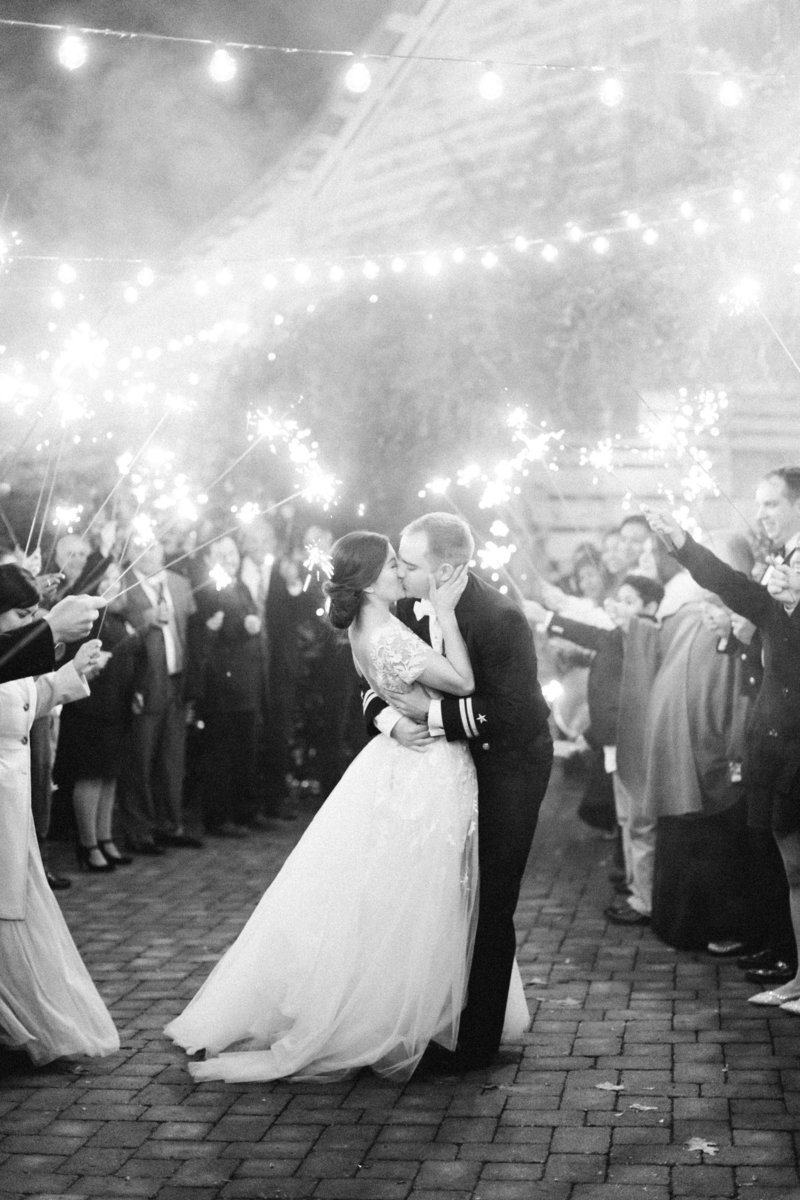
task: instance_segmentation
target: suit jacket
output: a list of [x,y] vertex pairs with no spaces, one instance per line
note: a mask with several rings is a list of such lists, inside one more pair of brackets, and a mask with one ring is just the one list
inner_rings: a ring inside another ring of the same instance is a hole
[[[145,649],[144,665],[136,689],[144,695],[144,713],[164,712],[168,702],[168,675],[164,636],[161,625],[156,623],[153,602],[139,582],[126,593],[124,615],[135,630],[142,633]],[[197,610],[190,583],[175,571],[165,570],[166,580],[173,606],[176,632],[183,656],[183,690],[185,698],[193,698],[197,689],[197,651],[193,640],[189,636],[189,619]]]
[[[261,710],[263,695],[263,647],[260,635],[248,634],[244,624],[245,616],[257,614],[257,607],[247,586],[238,578],[229,586],[218,592],[213,583],[207,583],[197,591],[197,612],[191,619],[190,626],[195,625],[201,658],[199,687],[195,695],[204,713],[239,712],[255,712]],[[205,621],[220,609],[225,614],[219,631],[209,631]]]
[[0,634],[0,683],[31,676],[43,674],[53,670],[55,665],[55,650],[53,637],[49,624],[44,620],[37,620],[31,624],[15,630]]
[[[475,679],[475,693],[467,698],[444,696],[441,703],[444,732],[448,740],[468,740],[477,765],[499,760],[510,752],[524,757],[533,754],[535,740],[548,730],[549,710],[538,681],[538,666],[531,628],[517,603],[470,572],[469,580],[456,608],[457,621],[468,650]],[[414,600],[404,599],[397,604],[397,615],[410,629],[430,642],[428,617],[418,621],[414,615]],[[364,709],[369,728],[374,732],[374,718],[385,704],[374,691],[367,690],[364,699]]]

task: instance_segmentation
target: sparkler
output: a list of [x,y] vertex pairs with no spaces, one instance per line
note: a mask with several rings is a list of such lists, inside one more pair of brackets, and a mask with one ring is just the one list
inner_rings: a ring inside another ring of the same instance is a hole
[[318,543],[310,543],[305,546],[307,556],[303,563],[307,573],[303,586],[303,592],[307,591],[313,574],[318,580],[321,574],[330,579],[333,573],[333,567],[331,555]]
[[215,564],[209,570],[209,577],[214,584],[217,592],[220,592],[233,584],[234,580],[221,564]]

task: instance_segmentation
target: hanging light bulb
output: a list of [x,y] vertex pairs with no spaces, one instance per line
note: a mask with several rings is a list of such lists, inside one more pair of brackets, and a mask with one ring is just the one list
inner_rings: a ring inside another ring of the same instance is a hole
[[74,266],[68,263],[61,263],[58,269],[57,276],[60,283],[64,285],[68,285],[76,281],[77,276],[77,272]]
[[493,269],[498,263],[498,256],[492,251],[488,249],[482,256],[480,261],[483,267],[488,270]]
[[236,61],[230,53],[223,47],[219,47],[214,52],[209,62],[208,70],[213,81],[219,83],[228,83],[235,77],[238,69]]
[[487,67],[480,79],[478,86],[479,94],[485,99],[491,101],[499,99],[502,95],[504,90],[504,84],[502,79],[496,71],[489,67]]
[[723,106],[732,108],[740,105],[744,98],[744,92],[740,83],[736,80],[725,80],[721,85],[719,89],[718,96],[719,101]]
[[442,271],[442,264],[440,258],[434,254],[429,254],[424,257],[422,265],[425,273],[433,277],[437,276]]
[[293,276],[296,282],[301,283],[305,283],[309,281],[311,277],[311,271],[309,266],[304,263],[298,263],[293,270]]
[[146,266],[141,268],[136,277],[138,284],[142,287],[148,287],[152,285],[155,280],[155,273],[152,268]]
[[354,94],[360,95],[366,92],[370,87],[372,80],[371,72],[364,62],[358,61],[351,65],[345,75],[344,80],[346,88]]
[[625,93],[623,84],[618,78],[612,77],[607,77],[602,83],[599,89],[599,99],[606,106],[610,108],[618,106],[624,98]]
[[558,248],[554,245],[550,243],[544,245],[541,251],[541,256],[546,262],[551,263],[557,260],[559,253]]
[[79,69],[85,64],[88,58],[88,49],[87,44],[83,38],[76,34],[67,34],[59,44],[57,53],[59,61],[64,68],[71,71]]
[[330,268],[329,277],[332,282],[341,282],[344,278],[344,271],[341,266],[335,265]]
[[607,236],[601,235],[593,239],[592,246],[593,250],[599,255],[604,255],[608,253],[611,244]]

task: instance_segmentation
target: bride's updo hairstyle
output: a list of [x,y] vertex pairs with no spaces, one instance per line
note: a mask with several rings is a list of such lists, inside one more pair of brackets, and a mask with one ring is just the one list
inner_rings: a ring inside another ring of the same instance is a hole
[[363,602],[364,592],[379,576],[385,564],[391,547],[388,539],[381,534],[368,531],[356,531],[345,535],[332,546],[332,575],[323,588],[330,602],[329,619],[336,629],[347,629],[357,617]]
[[8,563],[0,565],[0,614],[16,609],[31,608],[39,604],[39,593],[29,572],[15,564]]

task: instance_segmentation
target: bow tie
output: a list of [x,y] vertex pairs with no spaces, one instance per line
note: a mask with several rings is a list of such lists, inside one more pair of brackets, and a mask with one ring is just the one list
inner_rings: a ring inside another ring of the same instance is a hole
[[438,619],[433,605],[430,600],[426,599],[416,600],[413,606],[414,615],[416,620],[421,621],[427,616],[431,622]]

